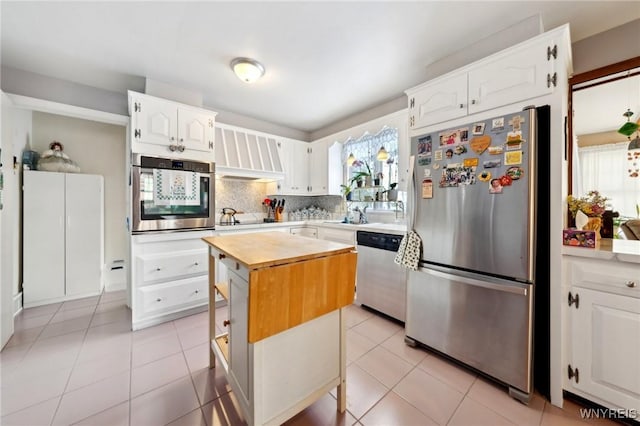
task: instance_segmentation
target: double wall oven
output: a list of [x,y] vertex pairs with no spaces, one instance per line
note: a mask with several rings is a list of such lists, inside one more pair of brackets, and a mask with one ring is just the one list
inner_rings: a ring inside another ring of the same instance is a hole
[[214,207],[215,197],[214,163],[152,157],[134,154],[132,161],[132,232],[191,230],[196,229],[213,229],[215,225]]

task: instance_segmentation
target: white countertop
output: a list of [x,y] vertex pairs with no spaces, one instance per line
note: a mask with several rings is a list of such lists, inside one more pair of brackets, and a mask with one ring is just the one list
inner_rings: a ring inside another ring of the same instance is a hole
[[401,235],[406,232],[406,225],[403,223],[383,223],[353,224],[343,223],[338,220],[308,220],[306,221],[289,221],[266,223],[247,224],[226,226],[224,225],[216,225],[215,232],[240,231],[254,229],[269,229],[283,227],[310,226],[350,230],[356,231],[358,230],[387,233]]
[[640,241],[616,239],[602,239],[597,243],[596,248],[587,248],[568,246],[563,246],[562,254],[571,256],[600,259],[605,260],[615,260],[625,262],[640,263]]

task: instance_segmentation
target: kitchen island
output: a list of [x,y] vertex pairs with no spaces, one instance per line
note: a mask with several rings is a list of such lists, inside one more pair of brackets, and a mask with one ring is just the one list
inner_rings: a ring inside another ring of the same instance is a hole
[[[249,425],[281,424],[337,386],[337,410],[344,412],[346,405],[346,340],[344,308],[353,302],[355,289],[356,254],[353,246],[332,242],[298,237],[279,232],[257,233],[207,237],[202,239],[209,245],[210,353],[210,367],[222,366]],[[215,291],[228,300],[228,318],[223,322],[227,332],[217,334],[215,318]],[[215,282],[215,269],[216,259],[228,268],[228,282]]]

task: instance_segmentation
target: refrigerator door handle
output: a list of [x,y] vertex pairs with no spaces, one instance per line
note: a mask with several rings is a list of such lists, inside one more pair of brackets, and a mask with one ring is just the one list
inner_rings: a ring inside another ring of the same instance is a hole
[[527,296],[529,288],[529,284],[522,284],[523,287],[515,285],[491,283],[492,282],[478,280],[458,275],[454,275],[427,268],[420,268],[419,271],[441,278],[449,279],[453,278],[456,281],[475,286],[499,291],[512,293],[518,295]]

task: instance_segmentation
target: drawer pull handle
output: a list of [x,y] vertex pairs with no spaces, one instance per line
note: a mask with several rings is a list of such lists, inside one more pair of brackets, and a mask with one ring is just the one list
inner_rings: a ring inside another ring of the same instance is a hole
[[625,283],[627,287],[632,288],[636,287],[636,283],[633,281],[628,281]]
[[571,292],[569,292],[568,295],[568,305],[571,306],[573,305],[571,304],[575,304],[576,309],[580,308],[579,307],[579,294],[576,293],[575,297],[573,296]]
[[224,320],[223,322],[223,326],[225,326],[225,327],[230,325],[230,321],[228,320]]
[[226,258],[226,255],[221,253],[220,253],[218,257],[220,258],[218,259],[222,259]]
[[162,298],[157,298],[156,300],[157,302],[161,302],[162,300]]

